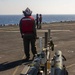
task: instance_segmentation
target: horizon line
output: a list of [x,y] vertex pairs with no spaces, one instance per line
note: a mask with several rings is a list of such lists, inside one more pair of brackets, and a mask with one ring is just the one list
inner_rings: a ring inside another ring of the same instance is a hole
[[[44,15],[75,15],[75,14],[41,14]],[[22,14],[0,14],[1,15],[24,15]],[[36,15],[37,14],[32,14],[32,15]],[[36,13],[38,14],[40,13]]]

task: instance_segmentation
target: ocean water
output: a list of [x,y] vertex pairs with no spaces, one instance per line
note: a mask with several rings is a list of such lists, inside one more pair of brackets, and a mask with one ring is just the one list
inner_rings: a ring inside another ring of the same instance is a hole
[[[42,15],[42,22],[45,23],[57,22],[64,21],[75,21],[75,15]],[[6,24],[4,25],[13,24],[19,24],[20,19],[24,16],[22,15],[0,15],[0,25],[3,24],[1,25]],[[34,15],[33,16],[36,20],[36,15]]]

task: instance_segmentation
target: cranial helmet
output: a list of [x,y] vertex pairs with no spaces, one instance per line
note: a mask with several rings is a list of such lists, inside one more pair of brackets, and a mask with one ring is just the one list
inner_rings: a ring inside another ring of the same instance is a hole
[[26,15],[31,15],[32,13],[32,11],[27,7],[25,11],[22,12]]

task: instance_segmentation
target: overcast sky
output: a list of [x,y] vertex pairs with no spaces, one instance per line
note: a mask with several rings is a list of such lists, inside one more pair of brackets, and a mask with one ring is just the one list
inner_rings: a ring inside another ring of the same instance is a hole
[[26,7],[29,7],[33,12],[33,14],[38,14],[36,13],[43,14],[75,14],[75,0],[0,0],[0,15],[3,14],[9,14],[7,15],[12,14],[22,14],[22,11],[25,10]]

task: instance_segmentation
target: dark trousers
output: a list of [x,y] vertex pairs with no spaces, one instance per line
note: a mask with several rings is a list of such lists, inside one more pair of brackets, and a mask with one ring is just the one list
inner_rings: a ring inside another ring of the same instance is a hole
[[31,50],[33,54],[33,56],[37,53],[35,45],[35,41],[37,41],[31,36],[24,36],[23,39],[24,47],[24,51],[27,58],[30,58],[30,53],[29,55],[30,49],[30,43],[31,45]]

